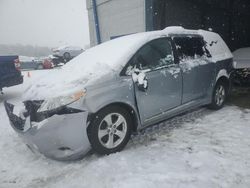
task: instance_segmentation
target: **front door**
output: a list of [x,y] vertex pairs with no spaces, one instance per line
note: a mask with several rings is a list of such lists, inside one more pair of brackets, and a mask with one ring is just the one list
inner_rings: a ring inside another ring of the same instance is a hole
[[[134,73],[133,78],[135,86],[135,92],[137,103],[138,108],[142,124],[146,124],[157,120],[164,115],[167,111],[176,107],[181,104],[182,91],[182,80],[181,71],[178,64],[175,64],[173,52],[170,39],[166,38],[160,38],[152,41],[143,46],[134,56],[131,61],[131,66],[139,72]],[[146,88],[142,89],[140,84],[142,84]],[[140,82],[144,81],[144,83],[140,83]]]

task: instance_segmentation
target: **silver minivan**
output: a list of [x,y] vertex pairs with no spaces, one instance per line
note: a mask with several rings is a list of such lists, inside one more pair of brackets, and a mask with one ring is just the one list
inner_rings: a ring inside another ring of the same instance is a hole
[[135,34],[115,39],[92,48],[86,51],[59,70],[54,70],[42,79],[37,80],[24,94],[24,100],[20,115],[14,113],[15,106],[5,101],[5,107],[12,126],[31,150],[38,151],[48,157],[59,160],[68,160],[77,159],[83,156],[91,149],[100,154],[109,154],[120,151],[125,147],[132,133],[192,109],[206,105],[215,110],[222,108],[230,89],[230,76],[233,65],[232,54],[225,43],[217,33],[200,30],[189,30],[179,27],[169,27],[164,30]]

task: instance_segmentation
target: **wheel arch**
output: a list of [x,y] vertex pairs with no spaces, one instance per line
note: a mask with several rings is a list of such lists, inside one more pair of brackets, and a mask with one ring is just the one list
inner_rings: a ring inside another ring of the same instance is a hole
[[91,122],[95,115],[99,113],[101,111],[112,106],[118,106],[126,110],[130,115],[132,119],[133,124],[132,127],[132,131],[135,132],[136,132],[139,125],[139,117],[137,112],[136,109],[135,109],[130,105],[126,103],[120,102],[115,102],[108,104],[100,108],[97,112],[93,113],[88,116],[88,121],[90,125],[91,123],[89,122]]
[[224,76],[219,77],[217,80],[216,84],[220,82],[222,82],[226,85],[227,89],[227,93],[229,91],[230,87],[230,81],[229,77],[222,75]]
[[[226,76],[222,76],[218,78],[214,86],[213,91],[211,98],[210,105],[209,103],[208,108],[212,109],[213,110],[217,110],[221,109],[224,105],[226,99],[230,92],[230,79]],[[225,87],[226,93],[225,97],[223,104],[222,103],[219,107],[218,104],[215,104],[215,95],[216,89],[219,83],[223,83],[224,86],[225,84],[226,89]]]

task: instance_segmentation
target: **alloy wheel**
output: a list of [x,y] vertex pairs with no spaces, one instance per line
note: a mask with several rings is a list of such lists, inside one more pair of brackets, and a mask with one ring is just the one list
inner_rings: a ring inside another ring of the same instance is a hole
[[105,147],[109,149],[112,149],[116,147],[121,144],[126,136],[128,127],[127,128],[127,124],[126,120],[121,114],[117,113],[112,113],[107,115],[106,115],[102,121],[101,122],[98,129],[98,138],[100,143]]
[[225,88],[221,85],[216,89],[215,96],[215,101],[218,106],[224,105],[223,104],[225,100],[226,94]]

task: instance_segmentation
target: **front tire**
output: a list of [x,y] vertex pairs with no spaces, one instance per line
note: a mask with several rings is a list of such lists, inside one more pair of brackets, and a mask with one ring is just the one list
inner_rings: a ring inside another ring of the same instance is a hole
[[212,97],[212,102],[209,106],[209,108],[214,110],[218,110],[222,108],[223,108],[224,105],[226,101],[228,94],[228,88],[224,81],[218,81],[214,89]]
[[132,120],[130,114],[124,109],[118,106],[112,106],[102,110],[98,113],[95,116],[88,130],[88,134],[90,142],[94,151],[100,154],[109,154],[121,151],[126,145],[130,139],[132,127]]

